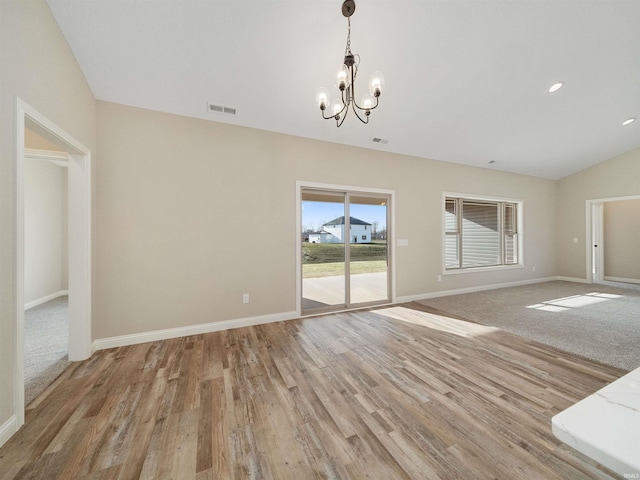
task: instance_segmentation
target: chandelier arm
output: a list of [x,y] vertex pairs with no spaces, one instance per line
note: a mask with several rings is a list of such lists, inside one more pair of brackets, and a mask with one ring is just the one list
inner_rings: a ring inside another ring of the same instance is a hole
[[350,101],[349,93],[349,89],[353,87],[351,86],[346,88],[341,92],[341,98],[344,108],[348,108]]
[[359,55],[358,58],[358,62],[354,62],[354,63],[351,68],[351,77],[352,75],[351,81],[352,91],[354,100],[355,102],[355,81],[357,77],[359,60]]
[[[357,58],[357,62],[355,62],[352,68],[351,82],[351,86],[353,94],[353,103],[358,110],[364,111],[368,110],[370,111],[374,109],[378,106],[379,102],[379,95],[374,97],[376,100],[376,104],[370,108],[364,108],[358,105],[356,100],[355,89],[355,80],[357,76],[358,66],[360,61],[360,57],[357,53],[353,56]],[[363,123],[369,123],[368,122]],[[355,108],[354,111],[355,113]],[[368,116],[367,119],[368,121]]]
[[[348,88],[345,88],[341,93],[341,99],[343,104],[343,108],[333,117],[336,119],[336,125],[338,129],[343,123],[347,116],[349,111],[349,107]],[[342,115],[343,113],[344,111],[344,115]],[[346,102],[345,100],[346,97]]]
[[376,100],[376,104],[373,106],[369,108],[364,108],[358,105],[354,97],[354,101],[353,102],[355,106],[356,107],[360,110],[366,111],[367,110],[371,111],[377,107],[379,103],[379,97],[374,97]]
[[345,110],[345,108],[343,108],[340,112],[327,116],[326,117],[324,111],[320,112],[322,113],[322,118],[326,119],[326,120],[330,119],[334,119],[338,116],[342,115],[342,114]]
[[348,109],[346,109],[344,115],[345,116],[340,117],[340,114],[336,115],[336,126],[339,127],[340,127],[346,118],[348,114]]
[[344,98],[343,101],[343,105],[342,109],[338,112],[330,115],[331,116],[325,116],[325,110],[321,110],[322,116],[325,119],[330,119],[334,118],[339,117],[343,112],[348,111],[348,105],[344,103]]
[[330,119],[334,119],[335,117],[335,115],[327,116],[325,116],[324,111],[320,112],[322,113],[322,118],[327,120]]
[[[357,118],[363,123],[368,125],[369,117],[370,116],[366,115],[365,114],[366,120],[363,120],[358,113],[358,111],[354,108],[352,106],[352,109]],[[362,110],[361,108],[360,110]],[[354,103],[355,105],[355,102]]]

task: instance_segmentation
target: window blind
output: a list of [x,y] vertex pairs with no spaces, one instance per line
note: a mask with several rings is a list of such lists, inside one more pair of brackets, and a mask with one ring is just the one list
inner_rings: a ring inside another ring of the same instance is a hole
[[497,204],[467,201],[462,201],[462,223],[461,227],[462,239],[462,267],[492,266],[501,264],[499,221],[499,212]]

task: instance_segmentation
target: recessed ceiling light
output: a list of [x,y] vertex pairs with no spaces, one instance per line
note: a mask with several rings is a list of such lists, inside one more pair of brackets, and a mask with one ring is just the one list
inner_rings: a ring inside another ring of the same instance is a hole
[[559,90],[564,84],[563,82],[557,82],[550,87],[548,91],[549,93],[553,93]]
[[624,126],[628,125],[634,122],[636,120],[635,116],[624,121],[622,124]]

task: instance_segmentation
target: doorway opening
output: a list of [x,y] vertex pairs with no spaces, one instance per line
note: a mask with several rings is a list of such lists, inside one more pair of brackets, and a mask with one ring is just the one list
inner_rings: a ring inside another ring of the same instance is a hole
[[393,278],[392,219],[393,191],[313,184],[298,184],[298,260],[299,312],[303,315],[315,314],[390,303],[393,297]]
[[68,221],[68,154],[25,127],[24,190],[24,304],[25,314],[24,330],[25,388],[25,405],[27,405],[61,374],[70,363],[68,359]]
[[640,288],[640,253],[637,248],[637,239],[640,234],[640,195],[620,197],[592,200],[587,200],[586,205],[587,220],[586,225],[587,243],[587,280],[591,283],[600,283],[627,288]]
[[22,100],[15,98],[15,135],[14,139],[16,196],[15,267],[15,355],[14,414],[16,419],[15,431],[24,424],[25,389],[25,330],[25,152],[25,132],[29,131],[56,146],[58,151],[65,152],[67,165],[67,226],[66,230],[68,250],[68,360],[73,361],[83,360],[91,356],[91,153],[87,148]]

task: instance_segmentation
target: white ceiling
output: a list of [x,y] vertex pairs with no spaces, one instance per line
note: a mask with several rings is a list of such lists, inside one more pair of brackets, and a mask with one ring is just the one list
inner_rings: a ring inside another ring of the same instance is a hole
[[[362,125],[352,114],[338,130],[333,120],[323,120],[314,99],[317,88],[325,86],[334,94],[333,77],[343,60],[348,22],[341,14],[342,0],[199,0],[116,1],[112,0],[47,0],[97,99],[182,115],[350,145],[555,179],[565,176],[640,146],[640,0],[359,0],[352,19],[351,50],[362,58],[355,90],[364,93],[371,73],[382,70],[387,83],[369,125]],[[207,111],[207,102],[238,109],[236,117]],[[546,90],[558,80],[566,85],[553,95]],[[638,116],[637,122],[622,127],[623,120]],[[374,137],[389,139],[386,145],[372,143]]]

